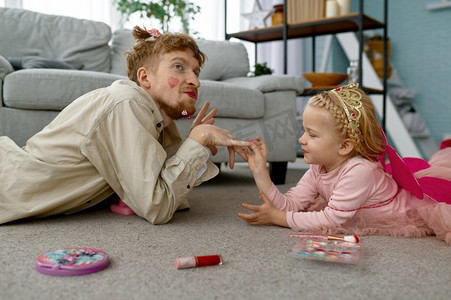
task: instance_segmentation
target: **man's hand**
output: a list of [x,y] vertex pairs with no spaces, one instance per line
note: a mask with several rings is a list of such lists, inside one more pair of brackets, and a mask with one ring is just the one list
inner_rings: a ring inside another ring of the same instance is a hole
[[245,203],[242,204],[243,207],[254,212],[248,214],[242,213],[238,213],[238,216],[245,220],[248,224],[253,225],[268,225],[272,224],[281,226],[285,227],[289,227],[286,220],[286,212],[276,209],[265,193],[260,192],[259,195],[263,202],[263,205],[252,205]]
[[[213,125],[215,122],[214,116],[216,115],[217,111],[216,107],[205,116],[206,113],[210,105],[207,101],[203,106],[194,120],[191,127],[190,132],[195,127],[202,124],[206,124]],[[207,145],[207,146],[210,150],[213,156],[217,154],[218,151],[216,146],[214,145]]]
[[248,145],[249,147],[251,142],[240,141],[235,139],[233,135],[228,131],[224,129],[208,124],[200,124],[191,129],[188,137],[209,148],[214,147],[216,150],[216,146],[227,146],[229,153],[229,165],[231,169],[233,169],[235,160],[235,152],[236,152],[245,159]]
[[215,108],[207,115],[205,115],[210,105],[209,102],[206,102],[201,109],[196,117],[193,122],[190,130],[192,130],[195,126],[203,124],[208,124],[213,125],[215,121],[214,117],[217,113],[217,109]]

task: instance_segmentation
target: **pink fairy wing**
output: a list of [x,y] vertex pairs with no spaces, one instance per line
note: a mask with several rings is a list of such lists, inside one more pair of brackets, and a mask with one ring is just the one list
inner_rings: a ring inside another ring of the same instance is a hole
[[[423,191],[417,179],[416,179],[406,163],[404,161],[391,146],[387,145],[386,150],[390,163],[391,164],[386,165],[386,169],[387,173],[392,174],[393,179],[398,183],[398,185],[412,193],[415,196],[420,199],[423,199]],[[416,168],[419,166],[413,166],[412,164],[412,168]]]
[[451,147],[451,139],[445,139],[447,140],[443,140],[440,144],[440,149],[445,149],[443,148]]
[[[386,171],[387,171],[387,165],[385,164],[386,152],[385,152],[380,155],[379,155],[378,159],[379,161]],[[383,130],[382,131],[382,127],[380,127],[381,132],[382,136],[382,140],[383,140],[385,146],[387,147],[388,145],[386,136]],[[391,172],[390,173],[391,175]]]
[[406,157],[401,159],[403,160],[403,161],[406,165],[412,174],[413,174],[418,171],[429,168],[430,166],[430,164],[426,161],[424,159],[412,157]]
[[[430,164],[424,160],[420,158],[408,157],[404,158],[401,159],[410,171],[413,174],[418,171],[429,168]],[[391,164],[387,164],[385,167],[386,172],[387,172],[392,175],[392,168]]]
[[[419,199],[423,199],[424,195],[425,194],[440,202],[451,204],[451,181],[435,177],[425,177],[418,179],[412,174],[418,171],[429,168],[430,164],[424,160],[419,158],[401,158],[394,149],[394,148],[387,144],[387,140],[385,134],[381,129],[383,139],[386,146],[386,151],[390,163],[385,165],[385,153],[380,156],[379,160],[385,168],[386,172],[392,175],[397,184],[410,192]],[[440,148],[441,149],[451,146],[451,139],[442,141]]]
[[[380,163],[386,172],[388,172],[387,169],[387,167],[389,164],[386,165],[385,162],[385,152],[379,156],[378,159]],[[389,172],[391,175],[391,165],[390,168],[390,172]]]
[[439,202],[444,202],[451,205],[451,181],[445,179],[433,177],[423,177],[418,179],[419,183],[421,186],[425,194],[431,197],[435,200]]

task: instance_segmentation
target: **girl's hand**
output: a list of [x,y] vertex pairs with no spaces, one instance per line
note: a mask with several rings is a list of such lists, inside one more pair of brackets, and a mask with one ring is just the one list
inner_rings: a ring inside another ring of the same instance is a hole
[[256,137],[255,139],[250,139],[250,146],[248,146],[247,159],[248,164],[253,176],[257,186],[260,192],[266,193],[272,187],[272,182],[269,174],[267,168],[267,156],[266,145],[260,137]]
[[281,226],[288,227],[286,219],[286,213],[283,211],[277,210],[267,196],[263,193],[259,192],[260,197],[264,203],[261,205],[252,205],[245,203],[242,204],[243,207],[254,212],[248,214],[242,213],[238,213],[238,216],[245,220],[248,224],[253,225],[267,225],[272,224]]
[[260,173],[264,170],[266,171],[267,158],[267,154],[266,145],[263,140],[259,137],[254,138],[256,139],[250,139],[251,145],[247,148],[249,149],[248,160],[249,167],[251,171],[255,176],[256,173]]

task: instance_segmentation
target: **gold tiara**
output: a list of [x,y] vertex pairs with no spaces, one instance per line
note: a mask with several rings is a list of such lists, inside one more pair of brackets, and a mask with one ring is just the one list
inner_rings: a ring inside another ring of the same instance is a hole
[[348,121],[349,125],[354,129],[361,138],[361,133],[359,129],[360,121],[361,114],[360,109],[362,106],[361,100],[362,98],[362,94],[358,87],[358,83],[352,83],[345,86],[342,86],[332,90],[330,92],[336,96],[344,110],[346,114]]

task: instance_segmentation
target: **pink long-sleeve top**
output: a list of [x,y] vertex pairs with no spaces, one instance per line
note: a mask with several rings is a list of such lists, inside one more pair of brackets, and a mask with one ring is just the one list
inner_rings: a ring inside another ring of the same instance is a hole
[[[431,199],[420,200],[404,189],[398,190],[397,184],[390,175],[386,173],[378,162],[373,162],[359,157],[355,157],[350,159],[340,167],[326,174],[319,165],[312,165],[296,185],[283,195],[273,184],[267,195],[277,209],[287,212],[286,219],[289,226],[296,231],[322,227],[339,227],[359,214],[373,218],[388,216],[394,213],[403,213],[416,205],[422,205],[430,203]],[[320,196],[327,201],[327,205],[322,211],[305,211],[316,199]]]

